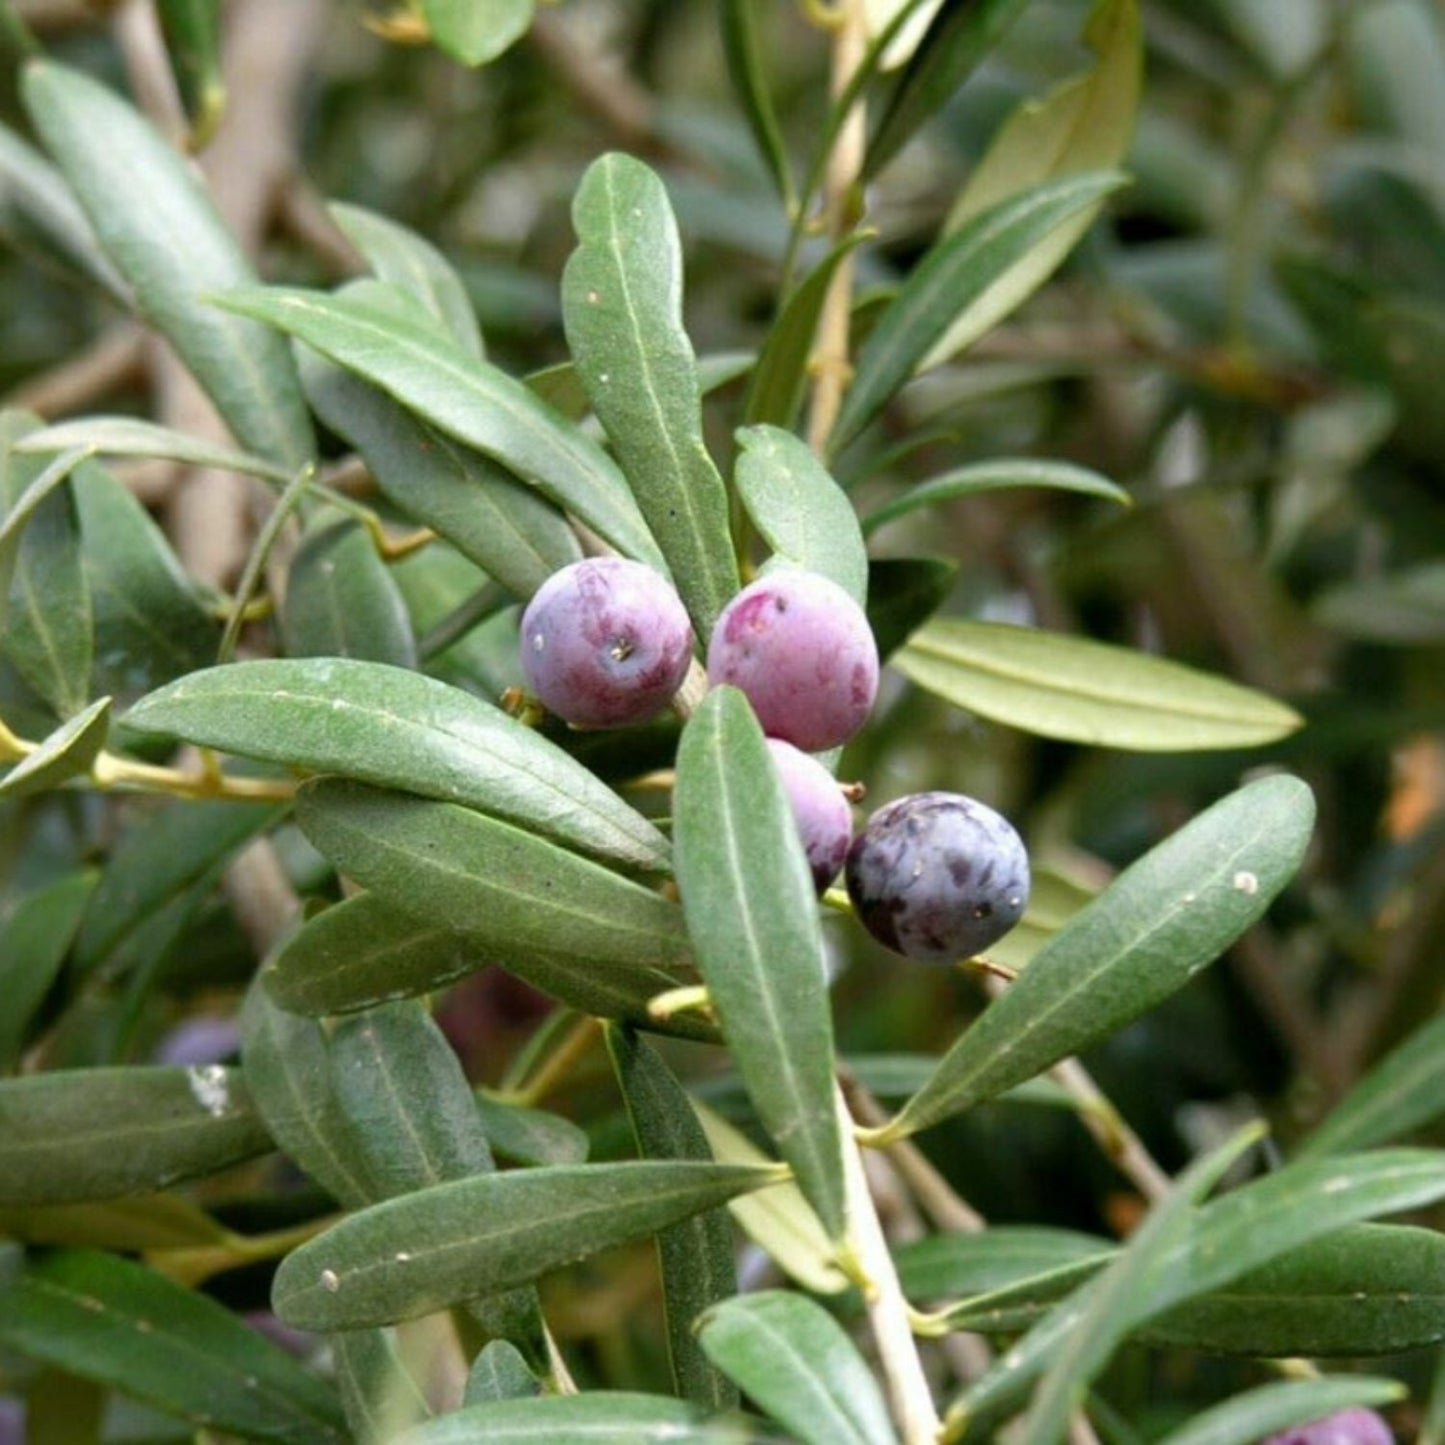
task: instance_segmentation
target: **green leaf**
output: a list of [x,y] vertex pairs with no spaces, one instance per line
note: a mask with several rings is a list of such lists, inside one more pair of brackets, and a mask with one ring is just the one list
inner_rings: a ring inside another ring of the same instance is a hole
[[1398,1139],[1445,1112],[1445,1013],[1428,1020],[1353,1085],[1346,1096],[1296,1150],[1297,1159],[1360,1149]]
[[268,1150],[272,1143],[253,1107],[238,1071],[217,1066],[191,1068],[147,1066],[126,1068],[61,1070],[0,1081],[0,1203],[21,1205],[106,1199],[162,1189],[178,1181],[208,1174]]
[[1124,182],[1116,173],[1089,173],[1034,187],[984,212],[935,245],[917,265],[873,328],[858,358],[856,372],[828,444],[834,455],[852,441],[908,380],[954,318],[978,313],[985,304],[1001,315],[993,300],[1007,290],[1010,309],[1027,294],[1014,286],[1018,264],[1080,212],[1092,210]]
[[235,850],[279,816],[277,805],[224,800],[203,802],[176,800],[143,817],[110,854],[76,942],[76,965],[85,973],[104,967],[116,972],[112,956],[182,895],[217,878]]
[[691,1162],[630,1162],[530,1169],[470,1177],[390,1200],[349,1216],[287,1256],[276,1273],[272,1302],[279,1317],[299,1328],[342,1329],[395,1322],[531,1282],[543,1274],[617,1244],[640,1238],[741,1193],[777,1181],[772,1170]]
[[760,535],[781,559],[831,579],[862,605],[867,594],[868,562],[856,514],[843,491],[808,446],[790,433],[769,425],[741,428],[736,434],[740,450],[735,469],[735,482],[740,498]]
[[743,419],[750,424],[770,424],[789,429],[797,420],[807,390],[808,368],[819,319],[837,268],[869,234],[857,231],[838,244],[789,295],[770,328],[753,369],[743,407]]
[[731,1298],[713,1307],[699,1323],[699,1340],[710,1358],[736,1381],[745,1392],[805,1445],[892,1445],[896,1440],[877,1381],[841,1327],[822,1307],[800,1294],[771,1290]]
[[96,870],[87,869],[66,873],[45,885],[23,894],[0,924],[0,996],[6,1001],[0,1012],[0,1070],[7,1071],[14,1066],[27,1039],[31,1023],[60,972],[98,878]]
[[379,1330],[337,1331],[329,1337],[345,1419],[356,1445],[387,1445],[405,1430],[429,1418],[433,1414],[419,1386],[401,1358],[389,1331]]
[[719,10],[719,25],[728,78],[759,151],[787,211],[791,212],[795,204],[795,188],[781,128],[765,76],[757,24],[758,0],[722,0]]
[[556,1445],[563,1441],[600,1445],[725,1445],[744,1445],[752,1432],[706,1420],[696,1406],[673,1398],[616,1391],[589,1390],[581,1394],[495,1401],[446,1414],[407,1435],[399,1445]]
[[94,613],[94,651],[93,692],[111,694],[119,705],[170,678],[193,669],[215,655],[221,632],[220,623],[205,610],[159,527],[127,488],[97,464],[87,463],[78,468],[72,483],[82,530],[83,560]]
[[1315,812],[1311,791],[1296,778],[1275,775],[1252,783],[1215,804],[1131,866],[1046,943],[1014,984],[971,1025],[940,1063],[934,1076],[885,1130],[889,1139],[904,1136],[995,1096],[1117,1030],[1177,990],[1256,922],[1297,870],[1310,836]]
[[[738,1292],[731,1223],[725,1210],[715,1208],[658,1231],[657,1241],[670,1360],[675,1390],[684,1398],[713,1411],[737,1407],[738,1394],[712,1365],[694,1333],[695,1322],[704,1311]],[[632,1032],[610,1024],[606,1034],[608,1049],[642,1158],[711,1161],[713,1154],[687,1095],[660,1055]]]
[[1298,728],[1302,720],[1292,709],[1258,691],[1164,659],[1088,639],[1006,624],[947,618],[926,623],[891,660],[896,667],[918,685],[961,708],[1041,736],[1138,751],[1193,751],[1254,746],[1277,740]]
[[[449,805],[331,779],[308,784],[298,797],[298,817],[307,836],[341,870],[399,909],[424,921],[443,919],[450,928],[464,934],[478,966],[491,961],[576,1006],[646,1021],[646,999],[687,979],[687,937],[680,908],[666,898],[515,826]],[[314,1006],[323,978],[298,977],[289,951],[283,952],[268,980],[274,996],[298,1007]],[[312,992],[310,1005],[295,999],[297,983]]]
[[883,660],[889,660],[917,629],[941,607],[951,592],[959,570],[958,563],[936,558],[905,558],[872,558],[869,562],[867,617]]
[[56,457],[20,457],[19,442],[31,428],[28,415],[10,412],[0,433],[0,503],[6,508],[0,534],[0,631],[5,656],[60,718],[68,718],[81,709],[88,698],[93,649],[93,627],[90,597],[81,554],[80,531],[69,475],[85,454],[80,447]]
[[569,346],[596,415],[605,429],[650,528],[660,545],[701,641],[705,643],[718,614],[740,586],[729,528],[727,489],[704,444],[695,354],[682,322],[682,259],[675,219],[663,183],[645,164],[621,153],[609,153],[591,164],[574,198],[572,216],[579,243],[566,265],[562,283],[563,312]]
[[742,693],[728,686],[711,690],[684,729],[678,752],[673,808],[677,880],[698,963],[736,1065],[762,1121],[831,1237],[841,1237],[845,1222],[842,1140],[833,1101],[834,1049],[823,946],[813,885],[794,820],[764,743],[763,734]]
[[1427,562],[1378,576],[1349,581],[1327,588],[1316,599],[1311,610],[1318,623],[1345,636],[1394,645],[1413,646],[1436,643],[1445,637],[1445,563]]
[[[1143,41],[1138,0],[1098,0],[1088,16],[1083,39],[1098,58],[1096,65],[1039,100],[1022,105],[995,138],[948,217],[944,231],[961,235],[974,221],[1039,189],[1120,166],[1131,146],[1142,81]],[[987,288],[949,316],[946,332],[930,348],[921,365],[927,369],[957,354],[1019,305],[1053,273],[1095,220],[1104,197],[1100,195],[1020,254]]]
[[899,1246],[895,1258],[904,1292],[911,1299],[935,1299],[954,1296],[984,1294],[1084,1260],[1104,1260],[1114,1251],[1108,1240],[1074,1231],[1040,1226],[995,1226],[973,1233],[937,1234]]
[[489,1141],[496,1154],[514,1162],[528,1165],[581,1163],[587,1158],[590,1147],[589,1134],[570,1120],[550,1112],[505,1101],[482,1090],[475,1094],[475,1103]]
[[252,984],[241,1014],[242,1070],[256,1109],[275,1142],[307,1174],[346,1208],[357,1208],[371,1199],[371,1184],[363,1160],[357,1155],[346,1119],[331,1087],[325,1035],[316,1021],[283,1011],[270,1001],[259,981]]
[[1140,1227],[1086,1290],[1087,1302],[1070,1327],[1069,1335],[1041,1381],[1021,1430],[1021,1445],[1056,1445],[1064,1439],[1070,1415],[1082,1407],[1086,1391],[1149,1305],[1161,1277],[1167,1278],[1168,1253],[1188,1235],[1191,1209],[1265,1133],[1263,1124],[1250,1124],[1209,1154],[1194,1161],[1173,1183],[1165,1197],[1153,1204]]
[[308,353],[301,358],[301,376],[310,402],[320,419],[358,450],[383,496],[415,520],[432,528],[519,598],[528,598],[551,573],[582,557],[578,540],[557,508],[489,459],[417,419],[384,392],[335,365]]
[[334,202],[327,206],[329,214],[378,278],[403,289],[446,327],[456,344],[476,358],[485,353],[478,324],[464,283],[437,247],[414,231],[378,213],[356,205]]
[[1123,488],[1094,471],[1068,463],[1012,458],[973,464],[955,469],[911,488],[879,507],[862,519],[862,531],[866,537],[889,522],[918,509],[962,497],[997,490],[1031,487],[1044,487],[1106,498],[1126,506],[1132,505],[1132,498]]
[[140,312],[166,336],[246,448],[294,472],[314,457],[314,441],[291,357],[281,340],[256,325],[216,311],[200,298],[255,281],[254,272],[191,168],[144,116],[114,93],[79,72],[46,60],[29,64],[21,84],[26,106],[42,139],[73,188],[106,252],[134,288]]
[[41,1246],[83,1246],[122,1252],[161,1252],[225,1246],[235,1238],[195,1204],[173,1194],[150,1194],[135,1198],[91,1203],[0,1207],[0,1234],[26,1243]]
[[1382,1406],[1405,1397],[1407,1390],[1397,1381],[1380,1377],[1335,1377],[1293,1381],[1258,1387],[1198,1413],[1188,1423],[1164,1436],[1159,1445],[1252,1445],[1290,1427],[1316,1421],[1353,1406]]
[[1359,1356],[1393,1354],[1433,1345],[1445,1337],[1445,1239],[1435,1230],[1393,1225],[1366,1224],[1344,1229],[1284,1254],[1261,1267],[1152,1321],[1143,1336],[1151,1342],[1195,1351],[1256,1356]]
[[179,89],[192,129],[189,144],[192,151],[203,149],[220,123],[226,102],[226,84],[220,55],[221,31],[220,0],[158,0],[157,11]]
[[20,453],[59,451],[73,447],[86,449],[99,455],[157,458],[173,461],[189,466],[237,472],[284,484],[292,478],[286,469],[260,457],[196,437],[147,420],[121,415],[97,415],[56,423],[26,434],[14,447]]
[[290,564],[280,622],[285,648],[291,657],[340,657],[410,669],[416,666],[416,649],[405,601],[366,528],[354,519],[346,519],[310,529],[301,542]]
[[571,512],[625,554],[665,570],[665,565],[618,468],[600,447],[509,375],[453,345],[425,323],[409,323],[366,300],[284,288],[249,288],[229,293],[222,302],[227,308],[274,326],[384,390],[402,405],[447,434],[493,459],[565,511]]
[[144,1267],[109,1255],[86,1251],[66,1251],[28,1262],[19,1280],[0,1293],[0,1341],[13,1350],[86,1379],[96,1380],[186,1419],[196,1427],[284,1445],[310,1445],[347,1438],[335,1395],[291,1356],[214,1301],[186,1289]]
[[534,0],[422,0],[422,11],[438,47],[466,66],[477,67],[497,58],[527,32],[533,20]]
[[500,1400],[532,1398],[540,1393],[540,1383],[530,1370],[520,1352],[506,1340],[494,1340],[484,1347],[473,1362],[463,1396],[462,1409]]
[[53,789],[72,778],[88,774],[108,737],[110,698],[100,698],[49,735],[27,756],[0,779],[0,797],[15,798]]
[[143,698],[124,718],[128,727],[319,773],[333,773],[467,805],[524,826],[579,851],[632,868],[661,871],[668,866],[668,845],[660,833],[567,754],[507,714],[454,687],[407,670],[356,660],[260,660],[203,670]]
[[971,4],[943,4],[910,59],[908,64],[886,103],[868,145],[864,166],[864,177],[875,177],[918,130],[947,105],[980,62],[998,43],[1022,9],[1022,0],[979,0]]

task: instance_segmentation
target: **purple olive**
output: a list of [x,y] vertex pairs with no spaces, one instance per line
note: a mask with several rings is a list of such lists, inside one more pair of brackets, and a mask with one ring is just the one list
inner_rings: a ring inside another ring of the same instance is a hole
[[1261,1445],[1394,1445],[1394,1435],[1380,1415],[1372,1410],[1361,1407],[1353,1407],[1330,1415],[1319,1420],[1271,1436]]
[[846,742],[865,722],[877,694],[879,663],[876,644],[863,611],[847,592],[823,576],[794,569],[780,569],[756,580],[736,595],[719,616],[708,649],[708,678],[713,685],[734,684],[746,694],[765,733],[808,751],[820,751]]
[[683,681],[692,658],[693,632],[683,605],[668,581],[644,564],[613,556],[576,561],[551,575],[530,600],[521,622],[521,662],[531,690],[548,710],[575,726],[595,728],[621,727],[646,721],[665,709]]
[[1014,927],[1024,912],[1030,892],[1030,871],[1026,850],[1017,832],[998,812],[971,798],[946,792],[928,792],[901,798],[877,810],[851,845],[846,862],[846,884],[858,918],[877,940],[894,951],[920,961],[947,963],[979,954]]
[[852,837],[851,809],[838,782],[819,761],[786,742],[769,737],[767,745],[792,811],[817,890],[821,895],[842,868]]

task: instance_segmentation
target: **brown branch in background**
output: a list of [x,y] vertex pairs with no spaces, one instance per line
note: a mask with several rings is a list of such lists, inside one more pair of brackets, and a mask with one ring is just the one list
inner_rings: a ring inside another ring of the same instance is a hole
[[104,332],[84,349],[56,365],[30,377],[3,398],[3,406],[34,411],[49,421],[85,408],[97,399],[137,378],[141,373],[145,351],[145,333],[137,324],[124,322]]

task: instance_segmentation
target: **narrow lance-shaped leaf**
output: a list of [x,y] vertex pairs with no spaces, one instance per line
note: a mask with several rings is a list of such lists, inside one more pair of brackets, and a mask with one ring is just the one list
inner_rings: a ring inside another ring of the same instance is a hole
[[353,1214],[290,1254],[277,1272],[272,1301],[279,1316],[299,1328],[341,1329],[395,1322],[530,1282],[552,1270],[612,1246],[646,1236],[689,1215],[718,1206],[736,1194],[776,1181],[776,1171],[692,1162],[630,1162],[530,1169],[478,1176],[411,1193]]
[[625,554],[665,570],[665,563],[619,470],[603,450],[516,380],[451,343],[430,324],[410,323],[364,299],[276,287],[233,290],[224,299],[224,307],[276,327],[386,391],[400,403],[451,436],[490,457],[611,542]]
[[1298,713],[1264,693],[1165,659],[1084,638],[1013,625],[949,618],[926,622],[892,660],[913,682],[959,707],[1042,736],[1137,751],[1185,751],[1256,746],[1279,739],[1302,725]]
[[674,804],[674,839],[678,883],[698,963],[737,1066],[759,1115],[830,1235],[839,1238],[844,1228],[843,1142],[833,1103],[834,1048],[821,933],[812,881],[795,824],[759,727],[742,693],[728,686],[712,689],[686,726],[679,749]]
[[220,1066],[194,1067],[136,1066],[108,1069],[57,1070],[0,1082],[0,1204],[34,1204],[106,1199],[163,1189],[174,1183],[213,1172],[266,1151],[272,1142],[251,1102],[238,1071]]
[[[1036,186],[1122,165],[1131,145],[1142,82],[1143,40],[1138,0],[1097,0],[1086,22],[1083,41],[1098,57],[1095,67],[1061,86],[1039,102],[1024,102],[998,134],[945,222],[946,233],[961,231],[972,219]],[[926,369],[956,354],[1000,321],[1055,271],[1095,219],[1101,196],[1018,257],[986,292],[955,312],[946,331],[920,364]]]
[[1123,183],[1118,174],[1088,174],[1039,186],[982,213],[931,249],[910,275],[873,330],[859,355],[856,373],[828,442],[831,453],[842,451],[903,386],[955,316],[978,303],[1025,256],[1072,217],[1095,205]]
[[15,798],[55,788],[72,778],[87,774],[104,746],[109,730],[110,698],[101,698],[69,720],[44,739],[37,748],[0,779],[0,797]]
[[261,659],[208,669],[180,679],[142,699],[124,718],[127,727],[315,772],[337,774],[455,802],[522,824],[574,849],[630,867],[660,871],[667,867],[669,848],[662,834],[565,752],[507,714],[460,689],[402,668],[345,659]]
[[54,451],[83,446],[98,455],[157,458],[179,462],[189,466],[234,471],[284,485],[292,475],[271,461],[139,418],[120,415],[96,415],[56,423],[26,434],[15,446],[20,453]]
[[[696,1320],[707,1309],[737,1293],[732,1230],[726,1211],[720,1208],[694,1216],[660,1231],[657,1240],[670,1359],[675,1387],[682,1397],[715,1410],[736,1407],[738,1393],[710,1362],[693,1331]],[[712,1160],[712,1152],[688,1097],[659,1054],[632,1032],[613,1025],[607,1029],[607,1044],[642,1158]]]
[[391,1332],[379,1329],[334,1332],[329,1339],[343,1410],[356,1445],[387,1445],[407,1429],[429,1418],[432,1412],[421,1389],[401,1357]]
[[643,513],[666,558],[701,640],[706,641],[716,616],[740,586],[729,528],[727,490],[704,444],[695,355],[682,323],[682,260],[675,220],[662,182],[645,164],[614,152],[593,163],[579,187],[571,210],[579,244],[567,263],[562,285],[564,319],[570,348],[596,414],[606,430]]
[[734,473],[740,497],[760,535],[778,556],[801,568],[830,578],[861,604],[867,599],[868,561],[856,514],[843,491],[806,444],[790,433],[769,425],[739,429],[737,438],[740,450]]
[[279,1445],[340,1445],[348,1438],[337,1399],[325,1384],[282,1349],[213,1300],[177,1285],[154,1271],[112,1255],[88,1251],[64,1251],[28,1261],[21,1276],[0,1293],[0,1339],[8,1348],[87,1380],[95,1380],[188,1420],[196,1427]]
[[475,357],[482,357],[484,350],[477,319],[464,284],[441,252],[429,241],[394,220],[359,206],[334,202],[327,208],[333,220],[365,259],[377,277],[403,288],[446,326],[458,345]]
[[190,148],[197,151],[204,148],[220,122],[226,101],[226,86],[220,53],[221,37],[220,0],[158,0],[157,9],[175,77],[191,124]]
[[703,1348],[755,1401],[805,1445],[895,1445],[896,1439],[878,1383],[844,1330],[827,1311],[804,1295],[782,1291],[765,1291],[734,1297],[713,1307],[699,1324],[699,1337]]
[[1400,1382],[1383,1377],[1334,1376],[1262,1386],[1202,1411],[1183,1426],[1163,1437],[1159,1445],[1252,1445],[1290,1427],[1318,1421],[1351,1407],[1383,1406],[1402,1398],[1407,1391]]
[[758,0],[723,0],[719,7],[719,24],[728,77],[759,150],[786,209],[791,210],[795,204],[795,189],[781,128],[764,73],[757,23]]
[[1120,1028],[1183,985],[1260,918],[1297,869],[1311,832],[1315,809],[1309,789],[1297,779],[1279,775],[1257,781],[1223,799],[1134,864],[1051,938],[1017,979],[963,1035],[944,1058],[933,1077],[885,1130],[886,1138],[902,1137],[998,1094]]
[[202,299],[205,295],[254,282],[255,274],[190,167],[136,109],[89,77],[48,60],[29,64],[22,83],[25,102],[36,128],[76,193],[105,250],[133,287],[140,312],[164,333],[246,447],[294,472],[314,456],[314,441],[290,354],[279,338],[250,322],[219,312]]
[[562,1441],[586,1442],[590,1445],[710,1445],[745,1445],[752,1432],[725,1422],[713,1424],[696,1405],[670,1397],[604,1390],[589,1390],[581,1394],[492,1401],[446,1414],[407,1434],[401,1445],[550,1445]]

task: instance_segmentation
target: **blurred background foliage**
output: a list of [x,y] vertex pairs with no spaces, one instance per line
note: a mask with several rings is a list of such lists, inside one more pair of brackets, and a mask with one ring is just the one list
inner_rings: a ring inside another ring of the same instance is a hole
[[[1068,459],[1104,472],[1131,492],[1133,509],[1044,490],[993,493],[914,514],[878,529],[874,557],[935,557],[949,612],[1085,633],[1191,662],[1278,694],[1308,720],[1288,741],[1249,753],[1125,754],[1038,739],[965,716],[890,674],[877,720],[845,757],[842,774],[868,784],[870,804],[931,786],[978,794],[1008,811],[1033,845],[1041,906],[1063,916],[1118,868],[1262,764],[1285,764],[1317,792],[1321,826],[1302,878],[1226,961],[1086,1060],[1115,1103],[1171,1171],[1243,1115],[1263,1108],[1285,1150],[1371,1062],[1441,1004],[1445,910],[1445,345],[1445,13],[1426,0],[1144,0],[1147,78],[1124,190],[1053,284],[961,358],[916,383],[840,469],[864,512],[920,479],[998,455]],[[729,86],[712,0],[573,0],[540,9],[532,35],[480,72],[378,32],[379,7],[314,5],[290,172],[259,251],[268,278],[329,285],[351,266],[320,200],[352,201],[397,218],[437,243],[465,279],[494,359],[520,374],[564,360],[557,280],[574,240],[567,207],[583,168],[604,148],[632,149],[662,171],[685,234],[688,327],[702,357],[754,351],[773,311],[787,223]],[[80,793],[0,804],[0,919],[21,896],[130,847],[151,893],[101,967],[53,991],[41,1019],[49,1064],[136,1060],[182,1052],[199,1028],[224,1029],[253,962],[238,915],[216,886],[228,850],[267,818],[232,805],[116,803]],[[1004,116],[1083,68],[1085,0],[1035,0],[958,95],[870,186],[860,319],[930,242]],[[924,1136],[925,1149],[988,1219],[1126,1230],[1139,1206],[1067,1111],[1012,1103],[986,1107]],[[125,324],[110,304],[29,245],[15,206],[0,192],[0,385],[12,403],[64,415],[78,363],[124,343]],[[836,1015],[844,1054],[936,1054],[983,1003],[972,985],[888,958],[854,929],[836,928]],[[558,1332],[587,1340],[597,1380],[654,1386],[662,1369],[644,1250],[605,1255],[552,1286]],[[798,5],[766,5],[768,78],[793,155],[811,154],[826,92],[827,45]],[[500,1083],[541,1013],[524,988],[489,975],[456,989],[441,1013],[478,1083]],[[1108,1394],[1142,1424],[1157,1397],[1181,1416],[1247,1367],[1136,1350],[1115,1367]],[[20,5],[58,56],[122,86],[127,67],[103,16],[81,5]],[[512,680],[508,613],[439,657],[441,675],[488,696]],[[593,1132],[593,1155],[626,1146],[600,1052],[550,1103]],[[396,571],[420,632],[472,586],[470,564],[441,552]],[[148,412],[151,375],[138,355],[88,391],[86,408]],[[285,1209],[244,1175],[205,1186],[220,1217],[254,1226]],[[740,393],[735,382],[710,402],[716,454],[728,458]],[[264,1304],[264,1272],[231,1271],[212,1287],[239,1306]],[[18,725],[38,702],[8,665],[0,673],[0,709]],[[304,887],[321,869],[300,838],[282,830],[283,858]],[[0,117],[24,133],[10,75]],[[695,1073],[701,1056],[677,1045],[678,1067]],[[151,499],[162,526],[179,526],[167,501]],[[1423,1360],[1398,1362],[1418,1384]]]

